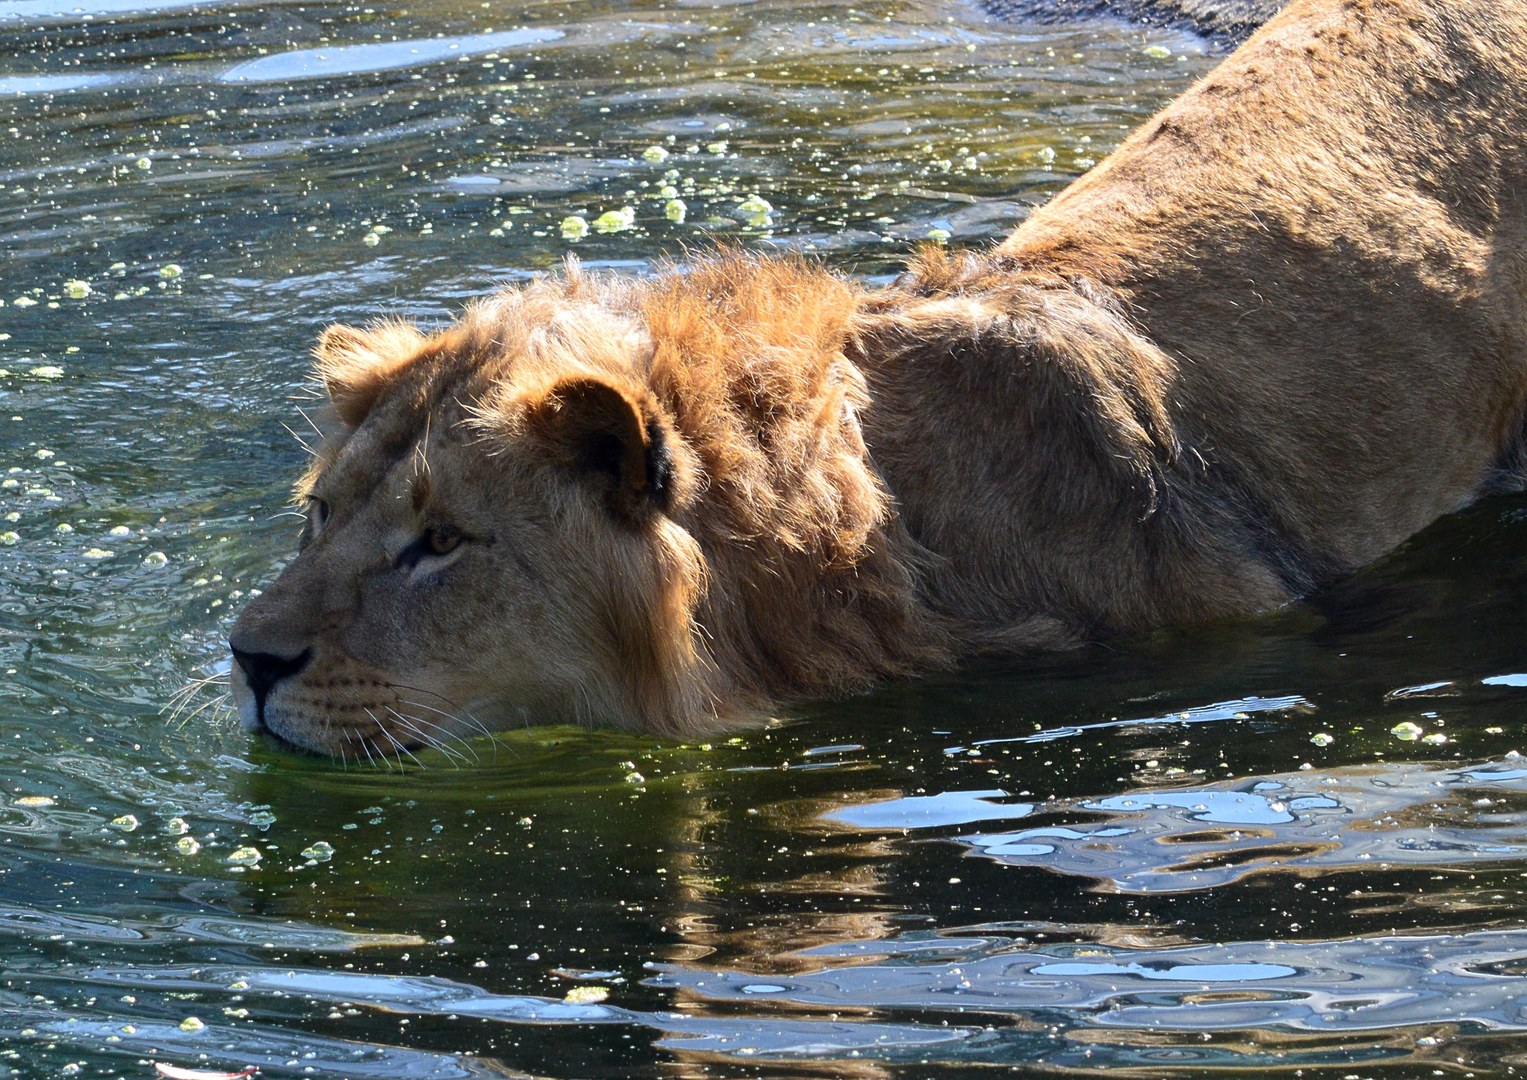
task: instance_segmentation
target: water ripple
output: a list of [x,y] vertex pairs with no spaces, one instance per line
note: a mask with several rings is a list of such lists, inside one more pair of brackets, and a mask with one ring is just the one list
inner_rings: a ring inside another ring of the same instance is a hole
[[[1010,832],[969,834],[951,838],[980,854],[1011,866],[1036,867],[1098,879],[1106,890],[1129,893],[1173,893],[1220,887],[1271,867],[1328,872],[1406,866],[1444,867],[1527,858],[1527,806],[1501,797],[1527,793],[1527,769],[1510,760],[1449,770],[1426,766],[1363,766],[1321,773],[1303,771],[1224,781],[1193,788],[1146,789],[1120,795],[1047,801],[1042,806],[1046,824]],[[987,818],[1029,816],[1035,805],[989,803],[1003,791],[974,791],[898,799],[835,811],[824,820],[855,828],[931,828]]]
[[[1449,936],[1372,936],[1330,941],[1253,941],[1171,948],[1121,948],[1087,944],[1024,948],[1020,940],[994,935],[966,942],[966,953],[932,962],[919,955],[898,953],[898,940],[852,950],[853,963],[770,979],[769,1000],[822,1009],[911,1009],[991,1013],[1064,1012],[1075,1024],[1142,1031],[1240,1031],[1273,1027],[1304,1032],[1377,1032],[1388,1028],[1473,1023],[1495,1031],[1527,1031],[1527,931],[1509,930]],[[650,985],[684,990],[698,998],[718,1002],[756,1001],[757,974],[674,966],[648,981]],[[830,945],[797,954],[804,957],[837,957],[840,950]]]
[[238,64],[217,78],[223,83],[250,83],[288,81],[352,75],[413,67],[500,49],[547,42],[565,37],[564,32],[556,29],[524,29],[512,31],[445,38],[432,38],[293,50]]

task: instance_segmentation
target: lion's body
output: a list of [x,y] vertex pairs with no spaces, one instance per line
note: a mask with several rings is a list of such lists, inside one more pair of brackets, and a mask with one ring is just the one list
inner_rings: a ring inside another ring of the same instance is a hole
[[429,742],[422,707],[442,732],[544,716],[682,731],[755,714],[781,699],[838,693],[982,652],[1009,653],[1268,609],[1380,556],[1427,523],[1489,491],[1522,486],[1527,347],[1527,4],[1502,0],[1301,0],[992,252],[953,260],[927,254],[891,288],[868,292],[805,264],[724,256],[641,283],[597,283],[578,275],[499,295],[432,340],[403,329],[329,332],[319,359],[343,425],[303,488],[332,505],[301,556],[234,629],[245,720],[322,751]]

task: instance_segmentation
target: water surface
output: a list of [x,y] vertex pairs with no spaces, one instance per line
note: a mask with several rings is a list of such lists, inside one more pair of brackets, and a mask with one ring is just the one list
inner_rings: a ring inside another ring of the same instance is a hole
[[307,348],[322,325],[392,314],[438,323],[493,286],[556,268],[569,253],[615,273],[639,273],[712,239],[812,251],[844,270],[882,280],[926,237],[974,246],[1002,236],[1215,61],[1194,37],[1100,22],[1072,27],[1001,25],[964,3],[334,4],[15,0],[0,6],[0,431],[0,1076],[151,1076],[151,1061],[297,1077],[908,1077],[1114,1069],[1145,1077],[1288,1069],[1341,1077],[1510,1074],[1526,1049],[1527,760],[1521,758],[1527,672],[1519,625],[1527,590],[1527,499],[1493,499],[1438,524],[1356,578],[1276,614],[942,677],[801,709],[774,727],[700,744],[558,728],[518,731],[407,761],[344,769],[251,744],[206,690],[163,710],[191,680],[222,676],[228,622],[294,551],[286,494],[304,459]]

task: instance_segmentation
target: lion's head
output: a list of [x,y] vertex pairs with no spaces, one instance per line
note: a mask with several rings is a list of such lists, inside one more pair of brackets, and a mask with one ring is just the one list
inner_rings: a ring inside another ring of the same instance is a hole
[[883,542],[888,501],[867,463],[855,413],[862,404],[862,378],[841,354],[855,293],[841,279],[804,266],[733,257],[642,285],[595,281],[578,272],[495,295],[435,337],[403,324],[326,330],[315,352],[335,428],[297,489],[307,514],[300,553],[268,590],[249,603],[231,634],[234,698],[245,727],[339,757],[388,755],[493,728],[549,721],[597,722],[656,731],[686,730],[760,709],[772,698],[842,689],[925,662],[896,655],[928,644],[916,628],[909,583]]

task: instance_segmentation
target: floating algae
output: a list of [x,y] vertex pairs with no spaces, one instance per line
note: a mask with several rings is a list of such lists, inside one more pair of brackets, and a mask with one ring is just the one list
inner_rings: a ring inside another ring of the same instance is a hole
[[589,226],[586,219],[578,215],[569,215],[562,220],[560,227],[563,238],[570,241],[577,241],[582,239],[588,234]]
[[1421,737],[1423,730],[1419,725],[1409,721],[1404,721],[1391,728],[1391,733],[1403,741],[1415,741]]
[[631,207],[624,207],[618,210],[607,211],[594,220],[592,224],[593,228],[602,233],[610,233],[628,230],[634,226],[635,220],[635,210]]
[[664,147],[657,145],[651,145],[644,150],[642,156],[644,160],[653,163],[659,163],[665,160],[669,157],[669,153]]

